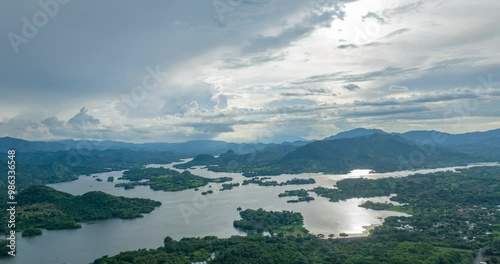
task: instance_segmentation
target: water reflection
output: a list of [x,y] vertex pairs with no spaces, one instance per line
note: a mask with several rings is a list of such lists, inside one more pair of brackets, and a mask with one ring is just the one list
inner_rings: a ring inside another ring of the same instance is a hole
[[[233,228],[232,221],[239,218],[237,207],[256,209],[261,208],[268,210],[289,210],[302,213],[306,228],[315,234],[333,234],[337,237],[339,233],[362,234],[368,227],[382,223],[384,218],[391,215],[405,215],[400,213],[368,210],[357,206],[368,199],[351,199],[333,203],[324,198],[311,194],[316,200],[308,203],[287,203],[288,198],[279,198],[278,194],[286,190],[301,189],[311,189],[317,186],[332,187],[341,179],[360,177],[373,179],[387,177],[402,177],[412,174],[451,170],[465,167],[438,168],[433,170],[405,171],[386,173],[372,173],[368,170],[357,170],[347,174],[331,175],[319,173],[306,173],[298,175],[282,175],[273,177],[273,180],[280,182],[295,178],[315,178],[316,184],[309,185],[297,185],[266,187],[251,185],[240,186],[228,191],[218,191],[222,184],[212,183],[210,187],[202,187],[199,191],[189,190],[174,192],[153,191],[147,186],[140,186],[130,190],[114,187],[115,183],[125,182],[117,179],[122,175],[122,171],[109,172],[80,177],[77,181],[49,185],[59,190],[77,195],[97,190],[120,196],[147,198],[161,201],[163,205],[142,218],[129,220],[115,219],[85,223],[80,230],[61,230],[51,231],[45,230],[42,236],[30,238],[17,237],[18,254],[15,258],[2,259],[2,263],[87,263],[104,255],[114,255],[124,251],[145,248],[156,248],[162,245],[163,237],[170,236],[177,240],[183,237],[201,237],[211,235],[222,237],[244,234]],[[216,173],[200,167],[189,170],[194,174],[209,178],[228,176],[233,178],[233,182],[241,182],[246,178],[238,173]],[[213,194],[203,197],[200,193],[209,189],[215,190]],[[149,166],[172,168],[173,164],[161,165],[155,164]],[[109,176],[114,177],[115,182],[106,182]],[[378,201],[387,201],[388,197],[380,197]],[[103,180],[99,183],[94,176]]]

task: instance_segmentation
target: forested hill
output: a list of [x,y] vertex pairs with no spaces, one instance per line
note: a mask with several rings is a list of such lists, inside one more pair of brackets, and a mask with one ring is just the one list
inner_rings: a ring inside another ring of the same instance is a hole
[[[31,228],[58,229],[66,229],[81,228],[79,222],[115,218],[129,219],[142,217],[142,214],[151,212],[162,203],[148,199],[120,197],[97,191],[92,192],[88,192],[82,195],[76,196],[56,190],[47,186],[31,186],[20,192],[17,198],[16,213],[16,231],[22,231]],[[8,212],[4,209],[0,214],[0,221],[7,223]],[[0,226],[0,233],[6,234],[8,225]]]
[[[79,175],[83,175],[104,172],[114,170],[123,170],[154,163],[159,164],[164,164],[178,161],[181,156],[170,152],[137,151],[131,150],[110,150],[101,151],[74,150],[51,152],[23,152],[17,151],[14,158],[16,163],[16,175],[18,175],[16,183],[16,188],[23,189],[29,186],[43,184],[71,181],[77,179]],[[0,164],[7,164],[7,156],[0,156]],[[6,181],[0,181],[0,190],[6,189]]]
[[209,168],[215,171],[242,172],[247,176],[266,175],[272,175],[288,173],[318,172],[333,173],[345,173],[355,169],[372,169],[378,172],[386,172],[407,169],[427,168],[466,164],[466,163],[482,161],[480,157],[466,154],[443,147],[435,146],[425,149],[396,135],[375,133],[371,135],[351,138],[342,138],[334,140],[324,140],[312,142],[303,146],[286,149],[278,149],[270,147],[252,154],[240,155],[230,151],[222,154],[217,158],[208,155],[198,156],[193,161],[179,166],[184,168],[197,165],[216,165]]
[[426,167],[435,167],[462,164],[473,161],[477,161],[477,159],[469,155],[456,152],[443,148],[435,147],[433,151],[426,151],[421,149],[416,145],[398,136],[379,134],[374,134],[367,136],[332,140],[316,141],[292,151],[281,159],[279,163],[284,167],[289,167],[291,172],[312,170],[319,168],[326,172],[346,172],[356,169],[372,169],[378,172],[383,172]]

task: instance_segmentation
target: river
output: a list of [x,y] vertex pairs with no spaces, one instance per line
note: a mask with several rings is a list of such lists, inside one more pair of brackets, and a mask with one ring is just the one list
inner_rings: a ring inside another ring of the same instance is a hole
[[[311,189],[317,186],[332,187],[340,179],[361,177],[374,179],[388,177],[403,177],[411,174],[453,170],[467,167],[450,167],[446,168],[412,171],[402,171],[387,173],[370,173],[370,170],[357,170],[348,174],[332,175],[317,173],[305,173],[297,175],[282,175],[271,178],[279,182],[295,178],[315,178],[316,184],[309,185],[294,185],[270,187],[263,187],[251,184],[220,192],[221,184],[212,183],[210,187],[204,187],[197,191],[191,189],[177,192],[152,191],[148,186],[140,186],[130,190],[113,187],[123,180],[116,180],[122,175],[122,171],[116,171],[94,174],[90,176],[82,176],[76,181],[48,185],[55,189],[77,195],[90,191],[101,191],[118,196],[148,198],[162,202],[162,205],[142,218],[128,220],[114,219],[84,223],[81,229],[71,230],[43,230],[43,235],[29,238],[17,237],[17,254],[15,258],[0,259],[0,262],[8,264],[17,263],[21,264],[34,263],[66,263],[71,264],[88,263],[104,255],[115,255],[123,251],[145,248],[157,248],[163,245],[163,239],[167,236],[177,239],[184,237],[200,237],[212,235],[220,237],[229,237],[233,235],[245,235],[232,227],[232,221],[239,219],[238,206],[244,209],[289,210],[303,213],[305,227],[314,234],[338,234],[343,232],[354,236],[363,234],[370,227],[381,224],[385,217],[405,214],[394,212],[369,210],[357,206],[367,200],[386,202],[389,197],[382,197],[366,199],[352,199],[333,203],[324,198],[311,194],[316,200],[306,203],[286,203],[290,197],[279,198],[278,194],[286,190],[301,189]],[[228,176],[233,178],[233,182],[241,182],[246,178],[238,173],[218,173],[197,167],[190,170],[194,174],[209,178]],[[201,192],[210,189],[214,190],[213,194],[202,196]],[[115,182],[106,182],[109,176],[115,177]],[[166,165],[149,165],[171,168],[173,164]],[[103,180],[99,183],[94,176]]]

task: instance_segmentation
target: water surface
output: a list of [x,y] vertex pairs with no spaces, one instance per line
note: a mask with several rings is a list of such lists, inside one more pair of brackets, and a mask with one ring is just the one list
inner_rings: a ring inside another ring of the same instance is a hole
[[[97,190],[120,196],[147,198],[161,201],[162,205],[142,218],[128,220],[114,219],[84,223],[81,229],[71,230],[43,230],[43,236],[28,238],[17,237],[17,254],[15,258],[1,259],[1,263],[69,263],[74,264],[87,263],[105,255],[114,255],[124,251],[146,248],[157,248],[161,246],[166,235],[178,240],[183,237],[200,237],[212,235],[220,237],[229,237],[233,235],[245,235],[232,227],[232,222],[239,218],[237,207],[254,209],[263,208],[267,210],[289,210],[299,212],[304,216],[305,227],[314,234],[335,234],[335,236],[342,232],[354,235],[363,233],[367,227],[383,223],[384,217],[405,214],[394,212],[368,210],[358,206],[368,199],[351,199],[333,203],[324,198],[311,194],[316,200],[308,203],[286,203],[290,197],[279,198],[278,194],[286,190],[301,189],[311,189],[317,186],[332,187],[341,179],[362,177],[373,179],[387,177],[403,177],[412,174],[451,170],[464,167],[445,168],[414,171],[401,171],[389,173],[370,173],[370,170],[357,170],[348,174],[330,175],[319,173],[305,173],[297,175],[285,175],[275,176],[271,179],[280,182],[295,178],[315,178],[316,184],[309,185],[296,185],[269,187],[263,187],[251,184],[220,192],[221,184],[212,183],[210,187],[204,187],[197,191],[191,189],[177,192],[152,191],[148,186],[140,186],[130,190],[114,187],[114,184],[125,181],[117,180],[124,172],[116,171],[82,176],[76,181],[48,185],[56,189],[76,195]],[[220,173],[212,172],[200,167],[190,170],[194,174],[209,178],[228,176],[233,178],[233,182],[241,182],[246,178],[238,173]],[[388,200],[388,196],[369,199],[383,202]],[[214,190],[213,194],[204,196],[200,193],[210,189]],[[115,177],[115,182],[106,182],[109,176]],[[149,165],[153,167],[161,166],[171,168],[173,164],[167,165]],[[97,182],[93,176],[100,178],[103,182]]]

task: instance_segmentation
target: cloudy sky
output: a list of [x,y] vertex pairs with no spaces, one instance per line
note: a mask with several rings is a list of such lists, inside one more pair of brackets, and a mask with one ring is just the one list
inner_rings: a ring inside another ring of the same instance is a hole
[[249,141],[265,142],[302,139],[320,139],[341,131],[359,127],[376,128],[397,132],[412,130],[433,129],[455,133],[500,128],[500,35],[498,31],[500,2],[495,0],[462,1],[456,0],[354,0],[348,1],[310,0],[207,0],[149,1],[5,0],[0,9],[0,62],[0,135],[36,140],[66,139],[108,139],[135,142],[175,142],[196,139],[214,139],[238,142]]

